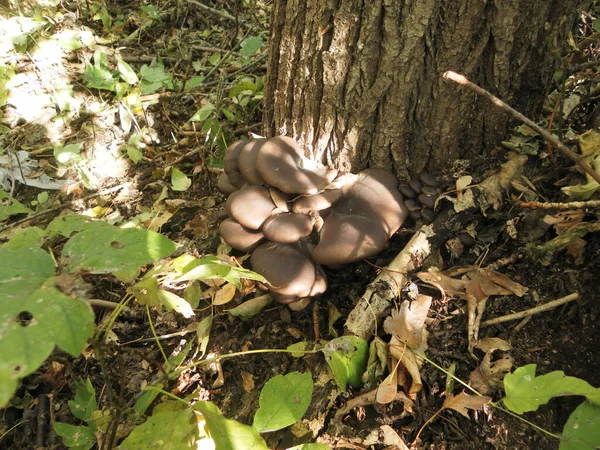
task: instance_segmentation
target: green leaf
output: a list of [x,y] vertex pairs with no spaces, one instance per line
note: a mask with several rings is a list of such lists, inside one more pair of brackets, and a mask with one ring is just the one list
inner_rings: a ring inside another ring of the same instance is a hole
[[243,92],[247,92],[251,94],[255,92],[258,89],[257,84],[250,81],[242,81],[234,86],[230,91],[229,93],[229,97],[232,98]]
[[47,202],[49,198],[49,195],[47,191],[42,191],[44,192],[40,192],[37,197],[37,200],[39,204],[43,204]]
[[1,298],[0,308],[3,308],[6,301],[18,301],[24,297],[28,296],[41,286],[46,280],[54,275],[55,271],[55,266],[53,258],[45,251],[39,248],[30,248],[10,249],[3,245],[0,249],[0,300]]
[[535,376],[536,364],[530,364],[516,369],[512,374],[507,374],[504,378],[504,383],[506,395],[502,400],[506,407],[517,414],[536,410],[541,405],[545,404],[553,397],[569,395],[585,395],[592,404],[600,405],[600,389],[593,387],[586,382],[578,378],[566,376],[563,371],[556,371],[540,376]]
[[202,358],[206,353],[208,346],[210,334],[212,327],[213,316],[208,316],[197,324],[196,330],[196,334],[198,341],[198,358]]
[[26,248],[38,248],[42,246],[46,233],[45,231],[38,227],[31,226],[31,227],[17,229],[12,235],[7,243],[3,245],[3,248],[15,250]]
[[137,75],[130,65],[123,60],[121,56],[117,56],[117,67],[119,71],[121,78],[130,85],[133,85],[139,82]]
[[291,352],[291,356],[297,358],[304,356],[306,348],[307,348],[308,344],[306,341],[302,341],[289,345],[286,349]]
[[219,53],[214,53],[210,56],[209,61],[209,63],[214,66],[215,65],[220,61],[221,57]]
[[161,304],[160,299],[158,295],[159,288],[158,281],[153,277],[146,277],[131,287],[131,291],[134,296],[139,303],[144,304],[150,306],[157,306]]
[[261,37],[256,36],[247,38],[241,43],[241,47],[240,52],[244,57],[248,57],[254,54],[258,50],[263,47],[264,43]]
[[161,383],[158,383],[152,387],[156,388],[154,389],[144,391],[140,397],[138,397],[134,405],[134,409],[138,415],[142,416],[147,410],[154,401],[160,394],[160,390],[165,386]]
[[65,423],[57,422],[54,425],[54,429],[58,435],[62,437],[64,445],[71,449],[80,450],[89,450],[96,442],[96,438],[93,427],[87,426],[77,426]]
[[91,230],[80,232],[70,239],[64,246],[62,256],[63,265],[72,273],[76,271],[85,271],[93,273],[107,273],[136,268],[156,261],[171,254],[177,248],[176,244],[161,234],[144,229],[122,229],[115,227],[102,227],[95,230]]
[[174,166],[171,170],[171,177],[172,189],[176,191],[186,191],[191,185],[191,180],[182,172]]
[[337,383],[341,390],[345,390],[347,383],[354,387],[359,387],[361,384],[361,377],[365,370],[368,359],[369,347],[368,343],[363,339],[353,336],[342,336],[328,342],[322,351]]
[[83,77],[83,81],[85,85],[91,88],[114,91],[115,89],[116,80],[109,68],[107,54],[99,50],[97,50],[94,55],[94,63],[93,67],[90,63],[86,63]]
[[202,122],[206,120],[212,113],[216,108],[214,104],[210,103],[207,103],[194,114],[190,120],[190,121],[195,122]]
[[272,297],[269,295],[263,295],[248,300],[242,303],[236,307],[228,311],[229,314],[240,318],[243,320],[246,320],[257,315],[268,305],[273,301]]
[[240,279],[243,278],[254,280],[266,283],[266,279],[260,275],[249,270],[233,266],[222,261],[213,255],[207,255],[188,264],[185,268],[186,272],[176,280],[178,281],[201,280],[219,278],[224,279],[234,285],[241,291],[242,285]]
[[559,450],[587,450],[600,448],[600,406],[592,404],[587,401],[583,401],[572,413],[564,426],[560,444]]
[[13,215],[24,213],[32,213],[33,211],[15,199],[11,197],[8,193],[0,189],[0,221],[2,221]]
[[80,155],[82,144],[78,143],[79,144],[69,144],[65,146],[59,145],[55,146],[54,151],[54,155],[56,159],[60,164],[67,165],[74,164],[81,161],[82,157]]
[[[3,292],[0,296],[3,300],[0,304],[0,373],[0,409],[8,402],[17,386],[17,380],[35,371],[51,353],[55,345],[73,356],[77,356],[81,351],[94,331],[94,316],[90,307],[85,301],[68,297],[55,288],[55,278],[48,278],[43,284],[28,295],[23,295],[32,285],[20,289],[8,288],[13,295],[6,295],[6,282],[2,287]],[[35,249],[40,257],[44,251]],[[16,259],[8,261],[16,265]],[[39,281],[30,277],[28,281]],[[38,270],[41,264],[35,263]],[[14,295],[18,289],[20,295]],[[23,260],[18,265],[23,266]]]
[[215,444],[215,448],[219,450],[269,450],[262,438],[254,428],[231,419],[225,418],[217,406],[210,402],[204,401],[199,401],[192,406],[203,415],[206,421],[209,433]]
[[199,85],[203,82],[205,77],[203,76],[194,76],[196,77],[192,77],[186,81],[185,86],[185,90],[189,90],[194,88]]
[[193,411],[187,407],[179,410],[162,410],[150,417],[146,422],[135,428],[130,434],[119,446],[119,450],[139,450],[146,449],[179,450],[196,449],[195,443],[198,436],[198,422]]
[[189,318],[195,315],[192,309],[190,304],[184,299],[171,292],[163,290],[158,290],[157,295],[161,302],[167,309],[176,311],[181,314],[186,318]]
[[74,400],[70,400],[68,403],[70,409],[74,416],[83,421],[89,421],[92,417],[92,413],[98,409],[95,390],[92,385],[89,378],[84,382],[80,380],[76,381],[76,394]]
[[136,164],[141,161],[143,157],[143,153],[136,147],[131,145],[126,145],[126,151],[128,156],[131,160],[132,162]]
[[96,230],[107,227],[112,229],[115,228],[106,222],[90,218],[90,217],[77,214],[68,214],[66,215],[57,217],[51,221],[46,230],[49,236],[52,237],[59,234],[65,237],[70,237],[75,232],[90,230]]
[[259,400],[259,408],[255,415],[253,425],[256,430],[261,433],[278,430],[293,424],[302,418],[311,402],[313,387],[312,375],[308,373],[293,372],[285,375],[278,375],[269,380],[262,389]]

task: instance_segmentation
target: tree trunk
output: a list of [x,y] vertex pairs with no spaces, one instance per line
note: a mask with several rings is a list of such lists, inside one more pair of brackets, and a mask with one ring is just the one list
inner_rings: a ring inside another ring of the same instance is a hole
[[509,118],[492,105],[463,88],[444,81],[441,75],[448,70],[458,71],[527,115],[537,112],[560,58],[559,50],[576,17],[576,0],[394,0],[363,2],[347,0],[274,0],[263,123],[266,136],[287,135],[296,138],[313,158],[344,170],[359,170],[368,166],[391,168],[400,176],[407,177],[426,169],[437,172],[458,158],[471,157],[500,142],[507,130]]

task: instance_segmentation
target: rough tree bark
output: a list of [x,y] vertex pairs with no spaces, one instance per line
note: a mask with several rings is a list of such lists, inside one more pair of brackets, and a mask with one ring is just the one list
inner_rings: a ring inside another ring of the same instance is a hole
[[507,130],[509,118],[477,96],[443,80],[441,76],[447,69],[459,72],[526,114],[534,113],[543,99],[557,65],[562,44],[576,17],[576,0],[384,0],[366,1],[340,0],[274,0],[263,125],[265,136],[284,134],[298,139],[312,157],[342,169],[355,171],[369,166],[391,168],[403,178],[427,168],[436,173],[452,160],[477,154],[499,142]]

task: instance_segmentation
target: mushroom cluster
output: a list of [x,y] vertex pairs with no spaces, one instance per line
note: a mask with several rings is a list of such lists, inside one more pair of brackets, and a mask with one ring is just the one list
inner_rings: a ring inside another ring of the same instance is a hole
[[399,229],[409,214],[424,213],[406,206],[403,195],[420,199],[428,194],[422,192],[423,185],[435,188],[428,179],[415,180],[420,184],[402,187],[399,191],[398,180],[392,173],[381,169],[367,169],[357,174],[343,173],[325,167],[305,157],[303,150],[294,139],[284,136],[235,142],[227,149],[224,162],[224,170],[219,179],[218,188],[229,196],[226,203],[227,217],[220,226],[220,236],[232,248],[245,252],[251,252],[251,269],[268,279],[270,293],[276,301],[298,307],[307,303],[310,297],[323,293],[326,289],[326,279],[321,266],[338,267],[379,253],[393,234]]

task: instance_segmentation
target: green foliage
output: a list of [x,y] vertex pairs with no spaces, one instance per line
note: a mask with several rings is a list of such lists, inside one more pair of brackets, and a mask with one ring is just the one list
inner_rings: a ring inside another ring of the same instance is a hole
[[262,276],[249,270],[234,266],[224,262],[214,255],[207,255],[199,259],[195,259],[190,262],[182,269],[183,275],[175,281],[199,280],[221,278],[236,286],[238,289],[242,289],[241,278],[249,279],[267,283],[266,279]]
[[191,180],[182,172],[178,169],[172,166],[171,171],[171,179],[172,189],[175,191],[186,191],[191,185]]
[[559,449],[562,450],[586,450],[599,448],[600,444],[600,407],[589,402],[585,401],[579,405],[571,415],[564,426],[562,438]]
[[369,344],[364,340],[355,336],[343,336],[329,341],[322,351],[331,370],[335,380],[341,390],[345,390],[348,383],[355,388],[361,386],[361,377],[365,370],[369,354]]
[[54,428],[57,434],[61,436],[65,445],[72,449],[81,450],[87,450],[93,446],[96,442],[96,438],[95,434],[96,428],[94,421],[92,420],[97,409],[97,404],[95,391],[89,379],[84,382],[77,382],[76,394],[75,399],[68,402],[72,414],[80,420],[88,423],[81,425],[75,425],[59,422],[55,423]]
[[247,57],[251,56],[264,46],[264,43],[262,38],[258,36],[249,37],[243,40],[241,44],[241,48],[240,52],[242,56]]
[[138,425],[118,447],[122,450],[142,450],[154,448],[164,450],[173,450],[196,449],[195,443],[198,439],[198,430],[197,419],[194,411],[181,402],[173,401],[162,403],[148,420],[139,426]]
[[10,216],[23,213],[32,213],[33,211],[15,199],[11,197],[8,193],[1,189],[0,190],[0,221],[6,220]]
[[553,397],[569,395],[585,395],[592,404],[600,405],[600,389],[593,387],[586,382],[575,377],[565,376],[563,371],[556,371],[540,376],[535,376],[536,364],[531,364],[517,369],[511,374],[507,374],[504,379],[506,395],[503,399],[505,406],[518,414],[537,410],[539,406],[545,404]]
[[[44,276],[54,271],[52,260],[48,254],[40,249],[5,250],[2,246],[0,253],[3,262],[11,267],[4,267],[0,281],[2,288],[0,295],[5,300],[0,303],[0,352],[2,356],[0,363],[0,407],[5,406],[16,389],[19,380],[36,370],[50,354],[56,345],[69,354],[76,356],[81,352],[94,330],[94,316],[89,305],[85,301],[68,297],[55,287],[58,278],[50,277],[43,279],[41,285],[37,286]],[[32,261],[33,254],[39,257],[38,261]],[[22,266],[27,261],[31,261],[31,266]]]
[[302,418],[310,404],[313,390],[312,374],[308,373],[293,372],[288,374],[275,376],[266,383],[261,392],[259,402],[259,408],[254,417],[253,427],[261,433],[278,430],[293,424]]
[[163,89],[169,90],[173,90],[180,84],[175,82],[171,74],[165,71],[164,63],[160,59],[156,59],[150,66],[144,64],[140,69],[140,87],[142,95],[151,94]]
[[122,229],[115,227],[102,227],[95,230],[82,231],[69,240],[64,246],[62,256],[62,262],[69,272],[84,271],[92,273],[109,273],[136,268],[170,255],[178,246],[161,234],[145,229]]
[[94,332],[94,316],[89,304],[82,299],[67,296],[58,288],[64,281],[55,275],[56,270],[54,258],[39,247],[45,237],[58,235],[69,236],[76,233],[64,246],[61,261],[62,269],[72,272],[81,271],[104,273],[134,269],[167,256],[175,250],[176,244],[160,234],[144,229],[122,229],[81,216],[69,215],[55,218],[45,231],[38,228],[25,229],[0,248],[0,353],[0,408],[7,404],[14,392],[20,379],[36,370],[50,354],[56,345],[73,356],[78,355]]
[[219,450],[267,450],[268,448],[263,440],[254,428],[231,419],[225,418],[217,406],[209,402],[203,401],[194,404],[194,409],[201,412],[206,422],[209,433],[215,444],[215,448]]
[[556,371],[540,376],[535,376],[536,364],[531,364],[516,369],[512,374],[507,374],[504,378],[504,383],[506,394],[502,401],[507,408],[518,414],[537,410],[540,406],[547,403],[551,398],[568,395],[580,395],[588,398],[571,415],[564,427],[564,431],[560,446],[561,450],[593,449],[600,447],[600,388],[595,388],[579,378],[566,376],[563,371]]

